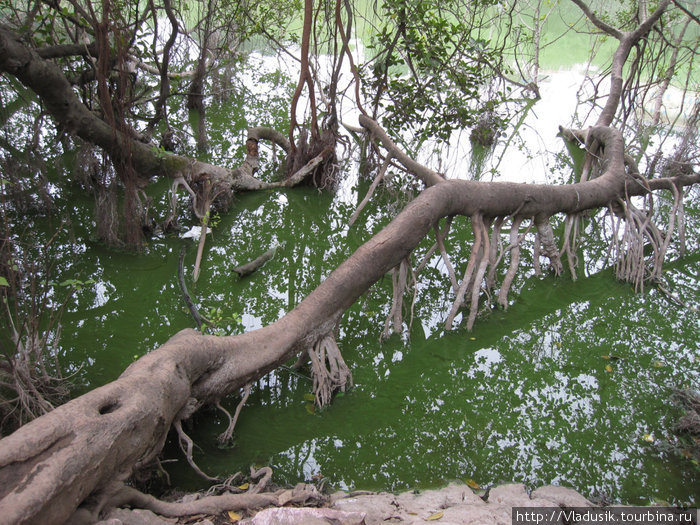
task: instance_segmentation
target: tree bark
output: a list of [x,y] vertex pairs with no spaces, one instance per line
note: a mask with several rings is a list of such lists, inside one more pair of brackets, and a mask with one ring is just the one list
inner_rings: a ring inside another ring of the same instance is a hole
[[[200,334],[193,330],[183,330],[162,346],[133,363],[117,380],[65,404],[0,441],[0,514],[7,523],[64,523],[80,506],[94,506],[110,483],[127,479],[133,470],[148,464],[160,452],[171,423],[190,417],[200,406],[214,402],[264,375],[331,334],[344,311],[375,282],[404,260],[441,218],[456,215],[493,217],[510,215],[548,217],[555,213],[572,213],[603,206],[626,195],[643,193],[649,190],[625,174],[623,139],[614,129],[601,127],[588,130],[605,148],[605,173],[592,181],[563,186],[448,180],[431,186],[410,203],[390,224],[359,248],[289,313],[269,326],[237,336],[219,337]],[[664,179],[665,183],[682,185],[698,182],[698,175],[684,179]]]
[[[602,146],[602,175],[592,180],[563,186],[448,180],[404,155],[374,121],[363,115],[359,122],[403,165],[429,186],[390,223],[358,249],[290,312],[269,326],[237,336],[221,337],[201,334],[193,330],[182,330],[160,347],[131,364],[117,380],[73,400],[26,425],[0,441],[0,519],[11,524],[62,523],[80,515],[95,517],[113,494],[114,481],[124,481],[137,469],[147,465],[160,453],[170,426],[187,418],[204,404],[216,404],[221,398],[258,379],[295,356],[330,338],[344,311],[385,274],[405,260],[442,218],[463,215],[487,224],[498,217],[533,218],[540,231],[546,233],[545,248],[554,243],[548,219],[556,213],[576,214],[658,189],[675,189],[700,182],[700,174],[642,181],[634,170],[627,170],[622,134],[606,125],[564,133],[588,144],[596,142]],[[22,44],[12,31],[0,26],[0,70],[12,74],[38,94],[53,117],[72,132],[106,149],[112,155],[122,155],[119,145],[126,139],[80,104],[61,71]],[[134,166],[145,175],[159,174],[180,178],[187,169],[193,179],[201,173],[252,189],[275,187],[251,177],[257,165],[257,140],[264,134],[251,129],[245,170],[227,170],[174,155],[155,156],[146,145],[131,144]]]
[[[0,71],[14,76],[38,95],[47,110],[64,130],[104,149],[114,161],[130,163],[141,177],[163,176],[175,179],[183,178],[189,183],[210,179],[213,187],[224,187],[234,191],[248,191],[293,186],[298,180],[270,183],[259,180],[253,176],[258,166],[257,147],[248,149],[249,155],[241,166],[230,169],[163,151],[153,146],[136,140],[115,129],[81,103],[61,69],[54,63],[44,59],[22,42],[19,36],[6,26],[0,25]],[[250,132],[248,140],[270,139],[287,149],[291,146],[277,131],[254,127]]]

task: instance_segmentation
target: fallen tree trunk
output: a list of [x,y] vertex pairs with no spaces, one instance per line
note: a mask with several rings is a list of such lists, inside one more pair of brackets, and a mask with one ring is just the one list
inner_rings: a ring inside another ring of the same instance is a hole
[[[300,353],[335,344],[335,328],[345,310],[389,271],[409,261],[411,253],[428,233],[436,229],[440,245],[444,239],[437,227],[441,217],[469,216],[478,227],[480,250],[473,250],[462,284],[452,283],[458,292],[453,311],[469,296],[473,307],[488,265],[497,264],[488,229],[493,222],[500,230],[504,218],[511,218],[515,225],[528,218],[537,230],[539,252],[548,257],[557,273],[562,267],[549,218],[555,214],[575,215],[586,210],[609,206],[624,207],[632,195],[644,195],[656,189],[670,189],[678,200],[682,187],[700,182],[700,174],[644,181],[626,158],[621,133],[605,125],[567,134],[587,145],[601,145],[603,174],[593,180],[561,186],[447,180],[404,155],[376,123],[363,115],[360,120],[389,153],[429,186],[381,231],[360,247],[289,313],[271,325],[242,335],[223,337],[204,335],[194,330],[181,331],[157,349],[134,362],[117,380],[82,396],[33,421],[0,441],[0,521],[11,524],[96,522],[101,512],[116,504],[121,484],[136,470],[150,464],[160,453],[170,427],[190,417],[201,405],[216,404],[223,397],[251,383]],[[114,131],[79,104],[59,69],[23,45],[13,32],[0,26],[0,69],[15,76],[40,96],[53,116],[71,130],[117,156],[123,136],[115,139]],[[146,172],[191,180],[200,172],[230,183],[232,172],[172,155],[157,158],[137,144],[135,163]],[[257,166],[257,130],[249,133],[247,166],[237,179],[248,188],[272,187],[251,176]],[[345,371],[327,375],[345,384],[351,381]],[[643,240],[649,221],[643,221],[635,235]],[[332,382],[319,389],[324,400],[335,386]],[[517,227],[512,227],[513,249],[518,247]],[[656,266],[663,261],[663,250],[654,262]],[[635,218],[633,213],[623,210],[624,218]],[[632,40],[624,37],[625,47]]]
[[[605,173],[594,180],[571,185],[555,186],[449,180],[433,185],[411,202],[392,222],[353,253],[294,309],[272,325],[240,335],[227,337],[203,335],[193,330],[183,330],[162,346],[133,363],[117,380],[84,395],[24,426],[0,442],[0,515],[5,523],[64,523],[77,511],[95,519],[115,481],[125,481],[134,470],[149,464],[159,454],[171,425],[191,416],[201,406],[215,402],[255,380],[332,335],[343,312],[376,281],[402,262],[443,217],[456,215],[491,217],[508,216],[549,218],[554,213],[576,213],[650,190],[625,174],[623,139],[614,129],[601,127],[588,131],[605,146]],[[657,185],[698,183],[698,175],[684,179],[665,179]]]

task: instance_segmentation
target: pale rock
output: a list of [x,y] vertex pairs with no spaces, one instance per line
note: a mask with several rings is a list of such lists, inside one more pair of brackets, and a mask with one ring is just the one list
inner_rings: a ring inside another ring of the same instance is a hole
[[546,500],[557,506],[568,507],[592,507],[593,504],[573,489],[559,486],[549,485],[538,488],[532,492],[531,497]]
[[337,525],[365,525],[365,512],[347,512],[326,508],[297,508],[281,507],[266,509],[258,513],[249,521],[244,522],[253,525],[327,525],[330,523]]
[[333,508],[344,511],[351,512],[366,512],[366,523],[380,523],[384,521],[390,522],[389,520],[399,515],[398,509],[400,505],[396,504],[396,496],[391,494],[381,493],[382,494],[357,496],[338,500],[333,504]]

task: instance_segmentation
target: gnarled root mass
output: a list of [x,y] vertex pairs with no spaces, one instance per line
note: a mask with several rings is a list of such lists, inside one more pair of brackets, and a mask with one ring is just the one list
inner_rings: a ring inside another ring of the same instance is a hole
[[129,508],[144,509],[164,518],[180,518],[194,516],[202,519],[208,516],[218,516],[233,511],[256,511],[268,507],[291,506],[320,506],[328,501],[328,497],[319,492],[315,486],[301,483],[290,489],[270,489],[272,470],[266,467],[258,470],[251,468],[250,477],[251,481],[258,479],[255,483],[242,484],[237,487],[229,483],[219,485],[217,491],[210,490],[203,494],[190,494],[178,501],[163,501],[129,486],[117,482],[109,484],[92,506],[85,506],[72,516],[72,523],[81,524],[93,524],[102,517],[109,517],[112,509]]
[[308,349],[313,380],[313,388],[316,404],[320,409],[330,403],[333,393],[337,391],[345,392],[348,387],[352,386],[352,375],[340,352],[334,336],[329,334],[320,338],[313,346]]

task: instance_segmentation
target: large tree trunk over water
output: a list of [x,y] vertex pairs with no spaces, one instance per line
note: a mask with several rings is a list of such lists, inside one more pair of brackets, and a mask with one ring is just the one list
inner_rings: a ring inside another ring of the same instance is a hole
[[[700,175],[641,181],[635,169],[627,167],[622,136],[607,123],[587,130],[567,133],[587,144],[601,145],[603,174],[590,181],[560,186],[446,180],[402,154],[375,122],[365,116],[359,120],[387,150],[389,158],[394,158],[430,186],[408,205],[392,222],[353,253],[307,297],[277,322],[258,330],[231,337],[205,336],[193,330],[181,331],[159,348],[133,363],[117,380],[82,396],[33,421],[0,441],[0,522],[10,524],[57,523],[95,520],[103,505],[109,506],[115,483],[126,480],[135,469],[148,464],[159,454],[171,426],[191,416],[200,406],[216,402],[300,354],[333,337],[334,330],[345,310],[387,272],[401,265],[444,216],[465,215],[483,228],[480,238],[487,247],[489,236],[484,225],[509,216],[516,223],[531,218],[543,239],[544,254],[561,267],[548,218],[557,213],[572,214],[627,201],[630,195],[641,195],[657,189],[671,189],[676,195],[681,187],[700,182]],[[180,178],[186,168],[190,174],[209,173],[235,184],[234,172],[172,155],[155,156],[149,147],[122,136],[80,104],[59,68],[25,47],[12,32],[0,26],[0,70],[12,74],[39,95],[54,118],[71,131],[117,156],[123,155],[122,142],[129,139],[133,165],[145,175],[159,174]],[[247,187],[261,188],[265,185],[252,177],[252,165],[257,162],[254,143],[249,146],[250,171],[245,172]],[[251,140],[261,138],[267,131],[253,130]],[[482,257],[478,272],[483,276],[486,266]],[[473,288],[472,297],[478,297],[479,288]],[[623,64],[627,51],[619,53]],[[623,38],[625,48],[632,40]]]
[[[0,25],[0,71],[14,76],[38,95],[50,114],[64,130],[105,150],[114,161],[130,164],[141,177],[162,176],[194,183],[209,180],[213,187],[225,188],[231,191],[246,191],[293,186],[301,181],[292,178],[279,183],[268,183],[255,178],[254,174],[258,167],[257,147],[249,148],[246,160],[241,166],[231,169],[214,165],[183,156],[161,151],[153,145],[144,143],[115,129],[87,108],[78,98],[63,72],[56,64],[39,56],[37,52],[27,47],[16,33],[6,26]],[[289,151],[290,146],[283,135],[267,128],[255,128],[249,131],[248,140],[257,143],[261,139],[271,140]]]
[[[156,350],[136,361],[115,381],[78,398],[23,427],[0,442],[0,515],[5,523],[63,523],[82,505],[94,505],[100,494],[114,482],[127,479],[134,469],[149,462],[160,452],[171,423],[189,417],[200,406],[213,402],[261,377],[330,334],[347,307],[387,272],[402,262],[441,218],[456,215],[494,217],[511,215],[548,217],[557,212],[572,213],[602,206],[630,194],[648,191],[625,174],[622,137],[611,128],[593,128],[588,132],[605,146],[606,172],[593,181],[564,186],[552,186],[464,181],[443,181],[427,189],[409,204],[390,224],[362,246],[294,309],[271,326],[232,337],[206,336],[192,330],[182,331]],[[664,184],[697,182],[698,176],[684,181],[665,179]],[[374,126],[367,118],[362,124]]]

